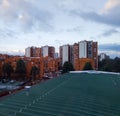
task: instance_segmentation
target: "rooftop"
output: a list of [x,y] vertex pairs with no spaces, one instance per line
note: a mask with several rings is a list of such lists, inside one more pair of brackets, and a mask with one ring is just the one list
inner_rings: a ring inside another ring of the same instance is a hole
[[57,78],[54,78],[42,83],[36,85],[31,87],[31,88],[27,87],[23,90],[12,95],[0,99],[0,116],[57,116],[81,116],[79,115],[86,116],[109,116],[119,116],[120,114],[120,75],[113,74],[93,73],[88,73],[84,72],[86,73],[73,73],[65,74]]

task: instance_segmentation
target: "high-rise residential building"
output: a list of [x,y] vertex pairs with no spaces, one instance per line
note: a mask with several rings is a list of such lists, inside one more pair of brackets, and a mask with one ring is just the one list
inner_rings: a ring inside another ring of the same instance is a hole
[[55,54],[55,48],[51,46],[44,46],[40,48],[34,47],[29,47],[25,49],[25,56],[28,57],[44,57],[48,56],[54,58]]
[[73,49],[73,45],[69,45],[69,60],[73,65],[74,63],[74,58],[73,53],[74,53]]
[[60,67],[62,67],[62,54],[63,50],[61,45],[59,48],[59,53],[60,63]]
[[44,57],[48,56],[48,48],[50,47],[47,46],[45,46],[41,48],[42,50],[42,56]]
[[59,56],[62,61],[62,54],[63,50],[61,45],[59,48]]
[[28,57],[41,57],[41,48],[33,47],[29,47],[25,49],[25,56]]
[[[84,40],[86,41],[81,41],[72,45],[64,45],[60,47],[60,57],[62,61],[62,66],[66,60],[67,61],[68,61],[72,63],[74,67],[75,68],[78,64],[78,60],[80,59],[86,59],[86,62],[90,60],[88,59],[92,59],[89,61],[93,60],[92,66],[94,63],[94,69],[96,69],[97,71],[98,65],[98,47],[97,42],[89,41]],[[80,60],[82,61],[84,60]]]
[[42,53],[41,48],[36,48],[35,53],[35,57],[41,57],[42,55]]
[[93,56],[93,51],[92,53],[93,49],[93,41],[88,41],[87,44],[87,56],[88,58],[92,58]]
[[25,56],[27,57],[31,57],[31,48],[29,47],[25,49]]
[[93,60],[94,62],[94,69],[97,70],[98,68],[98,46],[97,42],[89,41],[85,41],[87,40],[79,42],[79,58],[88,58]]
[[25,49],[25,56],[28,57],[35,57],[36,51],[36,47],[29,47]]
[[70,49],[69,45],[64,45],[62,48],[62,52],[63,50],[62,55],[62,64],[63,64],[67,61],[69,61],[70,55],[69,50],[70,52],[69,48]]
[[99,61],[101,61],[105,59],[109,59],[109,56],[104,53],[100,53],[99,56]]
[[53,46],[49,46],[48,52],[48,56],[54,58],[55,56],[55,48]]
[[79,58],[87,58],[87,41],[80,41],[79,44]]
[[70,55],[71,57],[70,52],[70,45],[62,45],[64,46],[60,46],[60,57],[62,61],[62,66],[66,61],[70,61]]
[[79,59],[79,44],[77,43],[76,42],[73,46],[73,56],[72,54],[73,58],[72,57],[73,61],[72,63],[75,68],[77,64],[77,59]]
[[41,46],[42,52],[42,56],[44,57],[48,56],[54,58],[55,52],[55,48],[52,46],[43,46],[42,48]]
[[92,58],[94,61],[94,66],[95,70],[98,70],[98,43],[97,42],[93,42],[92,45]]

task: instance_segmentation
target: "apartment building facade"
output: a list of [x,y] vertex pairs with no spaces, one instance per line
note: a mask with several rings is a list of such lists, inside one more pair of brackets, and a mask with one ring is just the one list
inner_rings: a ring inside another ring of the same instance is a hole
[[79,58],[87,58],[87,41],[82,41],[80,42],[79,43]]
[[43,46],[42,48],[41,46],[42,52],[42,56],[44,57],[48,56],[54,58],[55,52],[55,48],[52,46]]
[[70,55],[71,57],[70,52],[70,45],[62,45],[64,46],[60,46],[60,51],[59,49],[60,53],[60,57],[62,65],[67,61],[70,62]]
[[33,47],[29,47],[25,49],[25,56],[28,57],[35,57],[39,54],[37,53],[36,55],[36,52],[38,52],[38,49],[41,49],[36,47],[31,46]]
[[99,61],[101,61],[105,59],[109,59],[109,56],[104,53],[100,53],[99,56]]
[[[81,41],[77,43],[75,43],[72,45],[64,45],[60,47],[60,57],[62,61],[62,66],[66,60],[67,61],[68,61],[72,63],[76,71],[77,70],[81,70],[81,67],[80,69],[78,68],[79,66],[77,65],[81,64],[83,68],[83,64],[85,64],[85,60],[87,63],[88,61],[91,62],[92,65],[95,70],[99,69],[98,68],[98,46],[97,42],[89,41],[84,40],[86,41]],[[82,65],[82,61],[84,61],[84,62]]]
[[25,49],[25,56],[28,57],[47,57],[48,56],[54,58],[55,52],[55,48],[52,46],[42,46],[44,47],[39,48],[41,47],[29,47]]

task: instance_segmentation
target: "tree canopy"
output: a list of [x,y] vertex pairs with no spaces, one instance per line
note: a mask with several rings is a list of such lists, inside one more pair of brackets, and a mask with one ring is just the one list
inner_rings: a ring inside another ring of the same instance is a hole
[[114,60],[114,71],[116,72],[120,72],[120,58],[116,57]]
[[66,73],[70,71],[74,71],[74,70],[73,66],[70,62],[66,61],[63,66],[62,71],[62,73]]
[[4,76],[8,76],[6,77],[10,78],[11,74],[13,71],[13,69],[10,63],[4,63],[2,67],[2,69]]
[[26,68],[25,63],[24,61],[20,59],[20,60],[17,61],[16,68],[16,73],[23,74],[27,73],[26,72]]
[[31,70],[32,80],[36,79],[36,76],[39,72],[38,68],[36,66],[32,66]]
[[110,59],[105,59],[101,61],[98,62],[98,69],[102,71],[116,72],[120,72],[120,58],[117,57],[113,59],[108,58]]
[[93,70],[93,68],[90,62],[86,62],[84,66],[83,70]]

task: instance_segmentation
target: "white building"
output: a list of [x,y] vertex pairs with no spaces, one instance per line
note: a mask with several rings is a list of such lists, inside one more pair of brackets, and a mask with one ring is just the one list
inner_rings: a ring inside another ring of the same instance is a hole
[[69,45],[65,45],[63,46],[62,47],[62,64],[63,64],[67,61],[69,61]]
[[48,56],[54,58],[55,52],[55,48],[52,46],[44,46],[40,49],[42,49],[42,56],[44,57]]
[[31,47],[29,47],[25,49],[25,56],[27,57],[31,57]]
[[82,41],[80,42],[79,43],[79,58],[87,58],[87,41]]
[[105,59],[108,59],[110,57],[108,56],[104,53],[101,53],[99,56],[99,61],[101,61]]
[[43,48],[42,46],[42,56],[44,57],[49,56],[48,52],[49,53],[48,49],[49,51],[48,47],[49,48],[48,46],[44,46]]
[[32,47],[34,46],[30,47],[29,47],[25,49],[25,56],[28,57],[35,57],[36,51],[36,47]]

